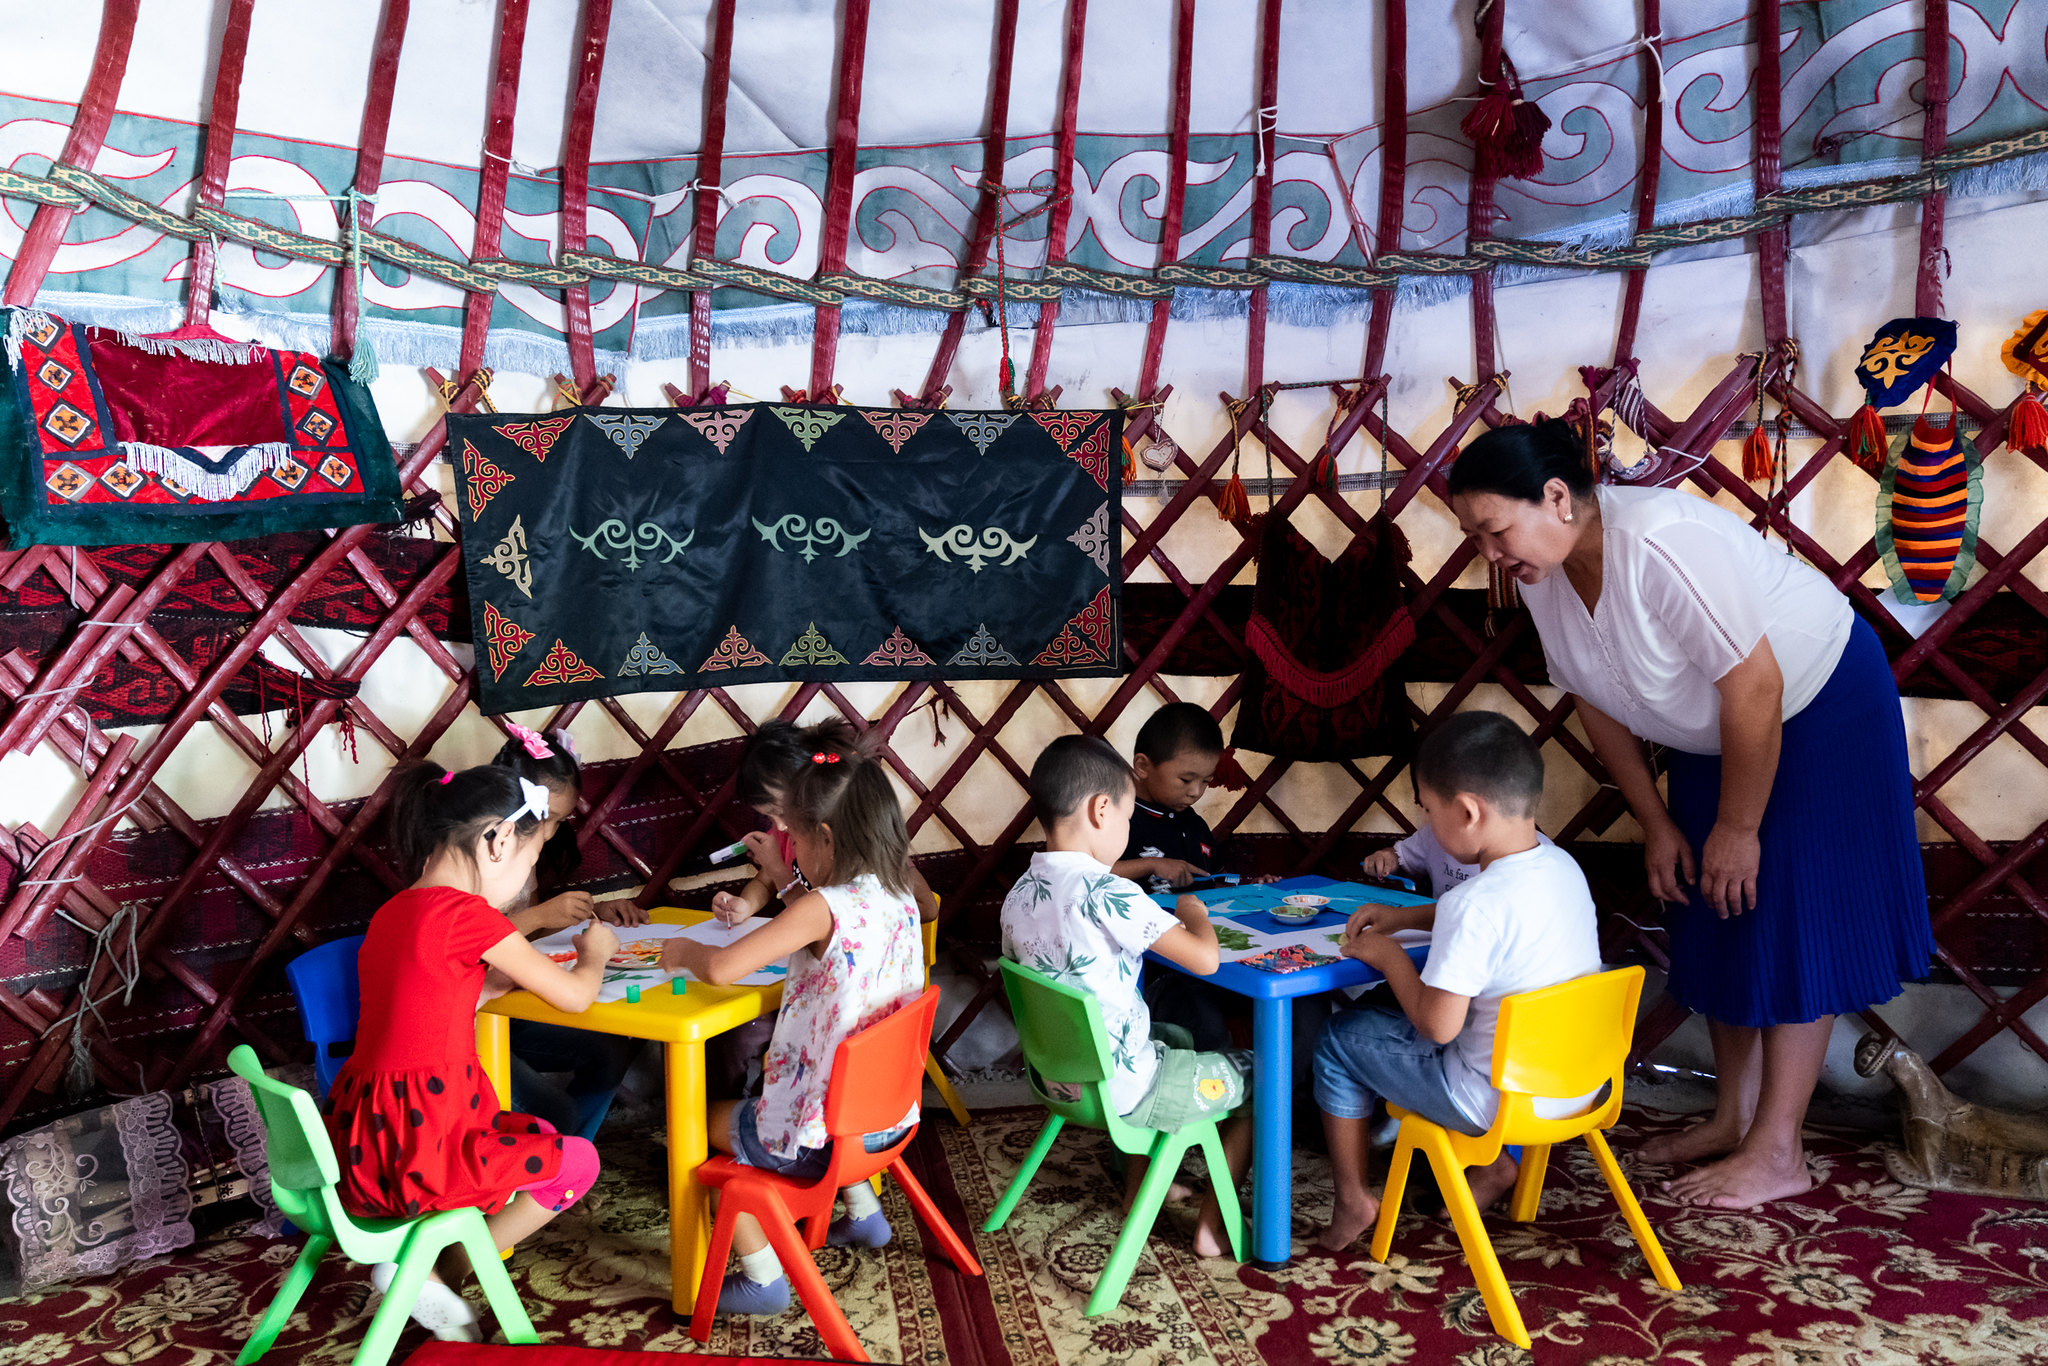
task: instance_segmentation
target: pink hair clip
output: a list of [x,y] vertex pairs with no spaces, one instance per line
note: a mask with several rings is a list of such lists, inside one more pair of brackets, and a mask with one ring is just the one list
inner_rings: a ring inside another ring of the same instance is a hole
[[437,783],[444,786],[449,784],[453,779],[455,775],[452,770],[447,770],[437,779]]
[[516,723],[508,723],[507,729],[512,736],[519,741],[527,755],[536,760],[543,760],[553,756],[553,751],[540,733]]
[[840,762],[840,755],[835,752],[821,752],[812,753],[811,760],[814,764],[835,764]]

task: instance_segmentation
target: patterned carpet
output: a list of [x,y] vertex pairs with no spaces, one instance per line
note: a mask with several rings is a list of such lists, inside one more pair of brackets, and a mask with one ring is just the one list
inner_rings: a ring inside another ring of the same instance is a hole
[[[1876,1143],[1861,1135],[1813,1131],[1815,1192],[1756,1214],[1682,1210],[1647,1193],[1659,1172],[1627,1162],[1640,1137],[1674,1121],[1632,1111],[1615,1142],[1687,1288],[1673,1295],[1654,1286],[1582,1147],[1556,1155],[1539,1223],[1491,1226],[1542,1363],[1690,1362],[1697,1366],[1902,1366],[1906,1363],[2048,1363],[2048,1208],[1901,1189],[1886,1176]],[[1410,1215],[1385,1266],[1370,1262],[1361,1246],[1341,1257],[1301,1256],[1277,1276],[1193,1257],[1184,1233],[1193,1209],[1170,1210],[1117,1313],[1089,1321],[1080,1312],[1118,1226],[1098,1136],[1069,1131],[1004,1233],[977,1239],[988,1281],[964,1280],[905,1236],[881,1254],[824,1250],[819,1263],[876,1361],[1035,1366],[1162,1366],[1327,1361],[1356,1366],[1509,1366],[1532,1358],[1494,1337],[1447,1224]],[[90,1362],[207,1366],[230,1361],[297,1248],[228,1234],[108,1278],[0,1305],[0,1366],[69,1366]],[[607,1134],[597,1207],[569,1213],[513,1258],[511,1269],[544,1341],[599,1347],[694,1351],[667,1308],[662,1148],[643,1134]],[[912,1149],[920,1177],[963,1226],[979,1225],[1029,1145],[1041,1121],[1032,1111],[987,1111],[965,1132],[940,1115]],[[361,1273],[330,1261],[269,1360],[318,1366],[350,1360],[373,1307]],[[721,1321],[707,1350],[731,1355],[822,1356],[809,1320],[796,1312],[775,1321]],[[1327,1164],[1307,1153],[1297,1157],[1296,1247],[1329,1205]],[[893,1186],[884,1204],[900,1233],[914,1226]],[[397,1358],[424,1338],[414,1329]]]

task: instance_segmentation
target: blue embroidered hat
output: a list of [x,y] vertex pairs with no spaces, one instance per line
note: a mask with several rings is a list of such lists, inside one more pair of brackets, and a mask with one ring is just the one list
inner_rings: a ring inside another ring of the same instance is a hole
[[1948,360],[1957,346],[1957,324],[1950,320],[1928,317],[1894,319],[1879,329],[1864,350],[1855,373],[1875,408],[1897,406],[1926,383]]

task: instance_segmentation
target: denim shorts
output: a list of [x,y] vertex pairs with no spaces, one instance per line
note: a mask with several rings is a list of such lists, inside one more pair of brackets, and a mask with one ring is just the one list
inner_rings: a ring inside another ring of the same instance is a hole
[[1443,1063],[1447,1047],[1421,1038],[1404,1012],[1373,1009],[1341,1011],[1330,1019],[1313,1055],[1315,1101],[1324,1113],[1337,1118],[1369,1118],[1376,1095],[1456,1132],[1476,1136],[1487,1128],[1466,1117],[1452,1098]]
[[[730,1133],[733,1144],[732,1158],[740,1164],[787,1176],[800,1181],[816,1182],[825,1175],[832,1146],[800,1149],[795,1157],[781,1157],[766,1149],[758,1134],[757,1115],[760,1097],[752,1097],[739,1102],[731,1116]],[[899,1142],[911,1130],[909,1125],[891,1130],[867,1134],[862,1141],[865,1151],[872,1153],[883,1151]]]

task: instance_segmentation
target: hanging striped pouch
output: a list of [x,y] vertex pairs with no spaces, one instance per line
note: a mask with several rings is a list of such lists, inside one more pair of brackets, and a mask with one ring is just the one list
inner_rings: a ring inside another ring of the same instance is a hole
[[1952,415],[1949,424],[1937,425],[1923,416],[1910,432],[1898,437],[1882,477],[1876,508],[1876,539],[1897,600],[1908,603],[1929,603],[1955,598],[1962,590],[1975,564],[1977,529],[1982,498],[1980,454],[1973,440],[1962,434]]

